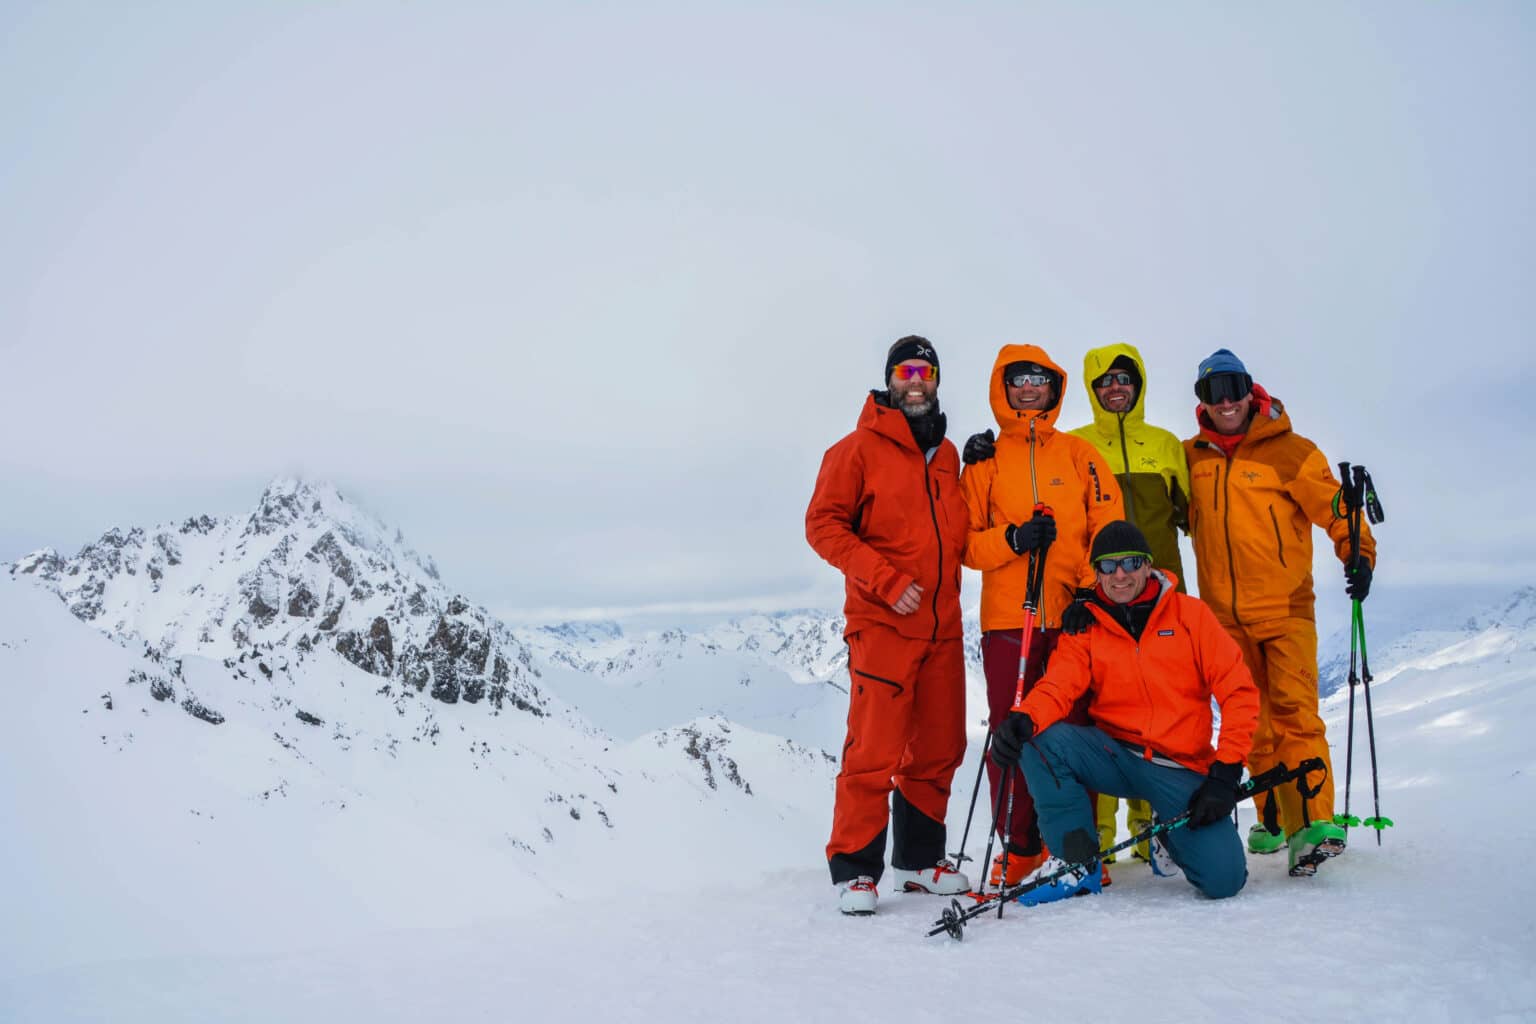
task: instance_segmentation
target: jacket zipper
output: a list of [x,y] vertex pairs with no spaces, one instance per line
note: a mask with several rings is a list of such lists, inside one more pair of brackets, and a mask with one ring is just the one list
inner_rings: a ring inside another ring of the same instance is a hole
[[1284,550],[1283,541],[1279,526],[1277,517],[1272,503],[1268,509],[1277,541],[1279,560],[1282,567],[1286,567],[1286,562],[1284,556]]
[[1124,413],[1118,413],[1117,418],[1123,462],[1125,468],[1126,484],[1123,490],[1127,513],[1127,517],[1131,522],[1140,525],[1136,515],[1131,485],[1131,468],[1129,464],[1128,444],[1124,428]]
[[938,571],[932,599],[933,625],[931,641],[936,643],[939,620],[939,593],[943,586],[943,538],[936,511],[935,498],[939,484],[930,478],[930,465],[923,453],[919,451],[919,456],[922,461],[922,471],[930,508],[930,515],[934,526],[938,559]]
[[1223,526],[1225,543],[1228,559],[1228,567],[1231,586],[1231,604],[1234,621],[1241,626],[1242,621],[1237,609],[1237,588],[1234,557],[1230,533],[1230,516],[1231,500],[1227,490],[1227,483],[1230,479],[1231,474],[1232,456],[1228,455],[1226,461],[1227,473],[1224,478],[1221,473],[1221,467],[1217,466],[1217,480],[1228,500],[1223,511]]

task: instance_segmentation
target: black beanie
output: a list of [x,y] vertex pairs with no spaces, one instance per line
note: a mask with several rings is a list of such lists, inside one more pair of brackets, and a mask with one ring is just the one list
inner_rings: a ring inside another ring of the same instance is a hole
[[1127,355],[1121,354],[1113,360],[1105,372],[1109,372],[1118,370],[1127,372],[1132,378],[1132,385],[1139,396],[1143,384],[1139,368],[1133,359]]
[[888,385],[894,367],[904,361],[918,359],[928,361],[938,370],[939,360],[933,345],[926,338],[916,335],[909,335],[898,340],[889,349],[884,368],[883,385]]
[[1123,520],[1118,520],[1105,525],[1095,537],[1092,544],[1090,561],[1096,562],[1103,558],[1139,554],[1151,559],[1150,547],[1142,531],[1130,522]]

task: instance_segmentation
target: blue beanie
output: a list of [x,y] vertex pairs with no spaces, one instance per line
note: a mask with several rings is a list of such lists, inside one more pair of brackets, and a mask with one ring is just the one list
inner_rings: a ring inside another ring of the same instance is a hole
[[1210,375],[1218,373],[1232,373],[1248,375],[1243,362],[1225,347],[1217,350],[1199,364],[1197,379],[1202,379]]

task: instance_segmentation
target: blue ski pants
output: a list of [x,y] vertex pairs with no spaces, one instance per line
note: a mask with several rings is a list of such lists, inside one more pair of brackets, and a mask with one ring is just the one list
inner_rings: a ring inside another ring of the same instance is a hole
[[[1119,797],[1148,800],[1158,820],[1169,820],[1183,813],[1206,776],[1185,767],[1153,763],[1095,727],[1057,722],[1024,745],[1019,763],[1037,808],[1041,835],[1054,855],[1069,848],[1065,836],[1081,829],[1096,850],[1098,844],[1088,790]],[[1160,837],[1189,882],[1211,899],[1230,897],[1240,891],[1248,879],[1244,849],[1234,821],[1230,817],[1196,830],[1183,825]]]

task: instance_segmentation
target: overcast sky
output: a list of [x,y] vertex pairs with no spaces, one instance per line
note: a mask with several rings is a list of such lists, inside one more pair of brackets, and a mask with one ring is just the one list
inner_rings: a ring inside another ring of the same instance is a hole
[[1194,365],[1217,346],[1232,347],[1330,458],[1368,464],[1387,504],[1380,580],[1528,582],[1536,563],[1530,465],[1536,329],[1535,6],[1522,3],[1374,4],[810,4],[3,4],[0,22],[0,560],[46,544],[71,552],[108,527],[248,510],[275,474],[328,478],[436,558],[448,583],[508,615],[593,608],[736,608],[838,603],[841,579],[805,546],[802,517],[822,451],[850,428],[894,338],[917,331],[934,340],[944,366],[940,395],[955,440],[992,424],[984,379],[1002,343],[1040,343],[1073,373],[1063,425],[1087,421],[1080,362],[1087,347],[1128,340],[1148,358],[1150,419],[1189,436]]

